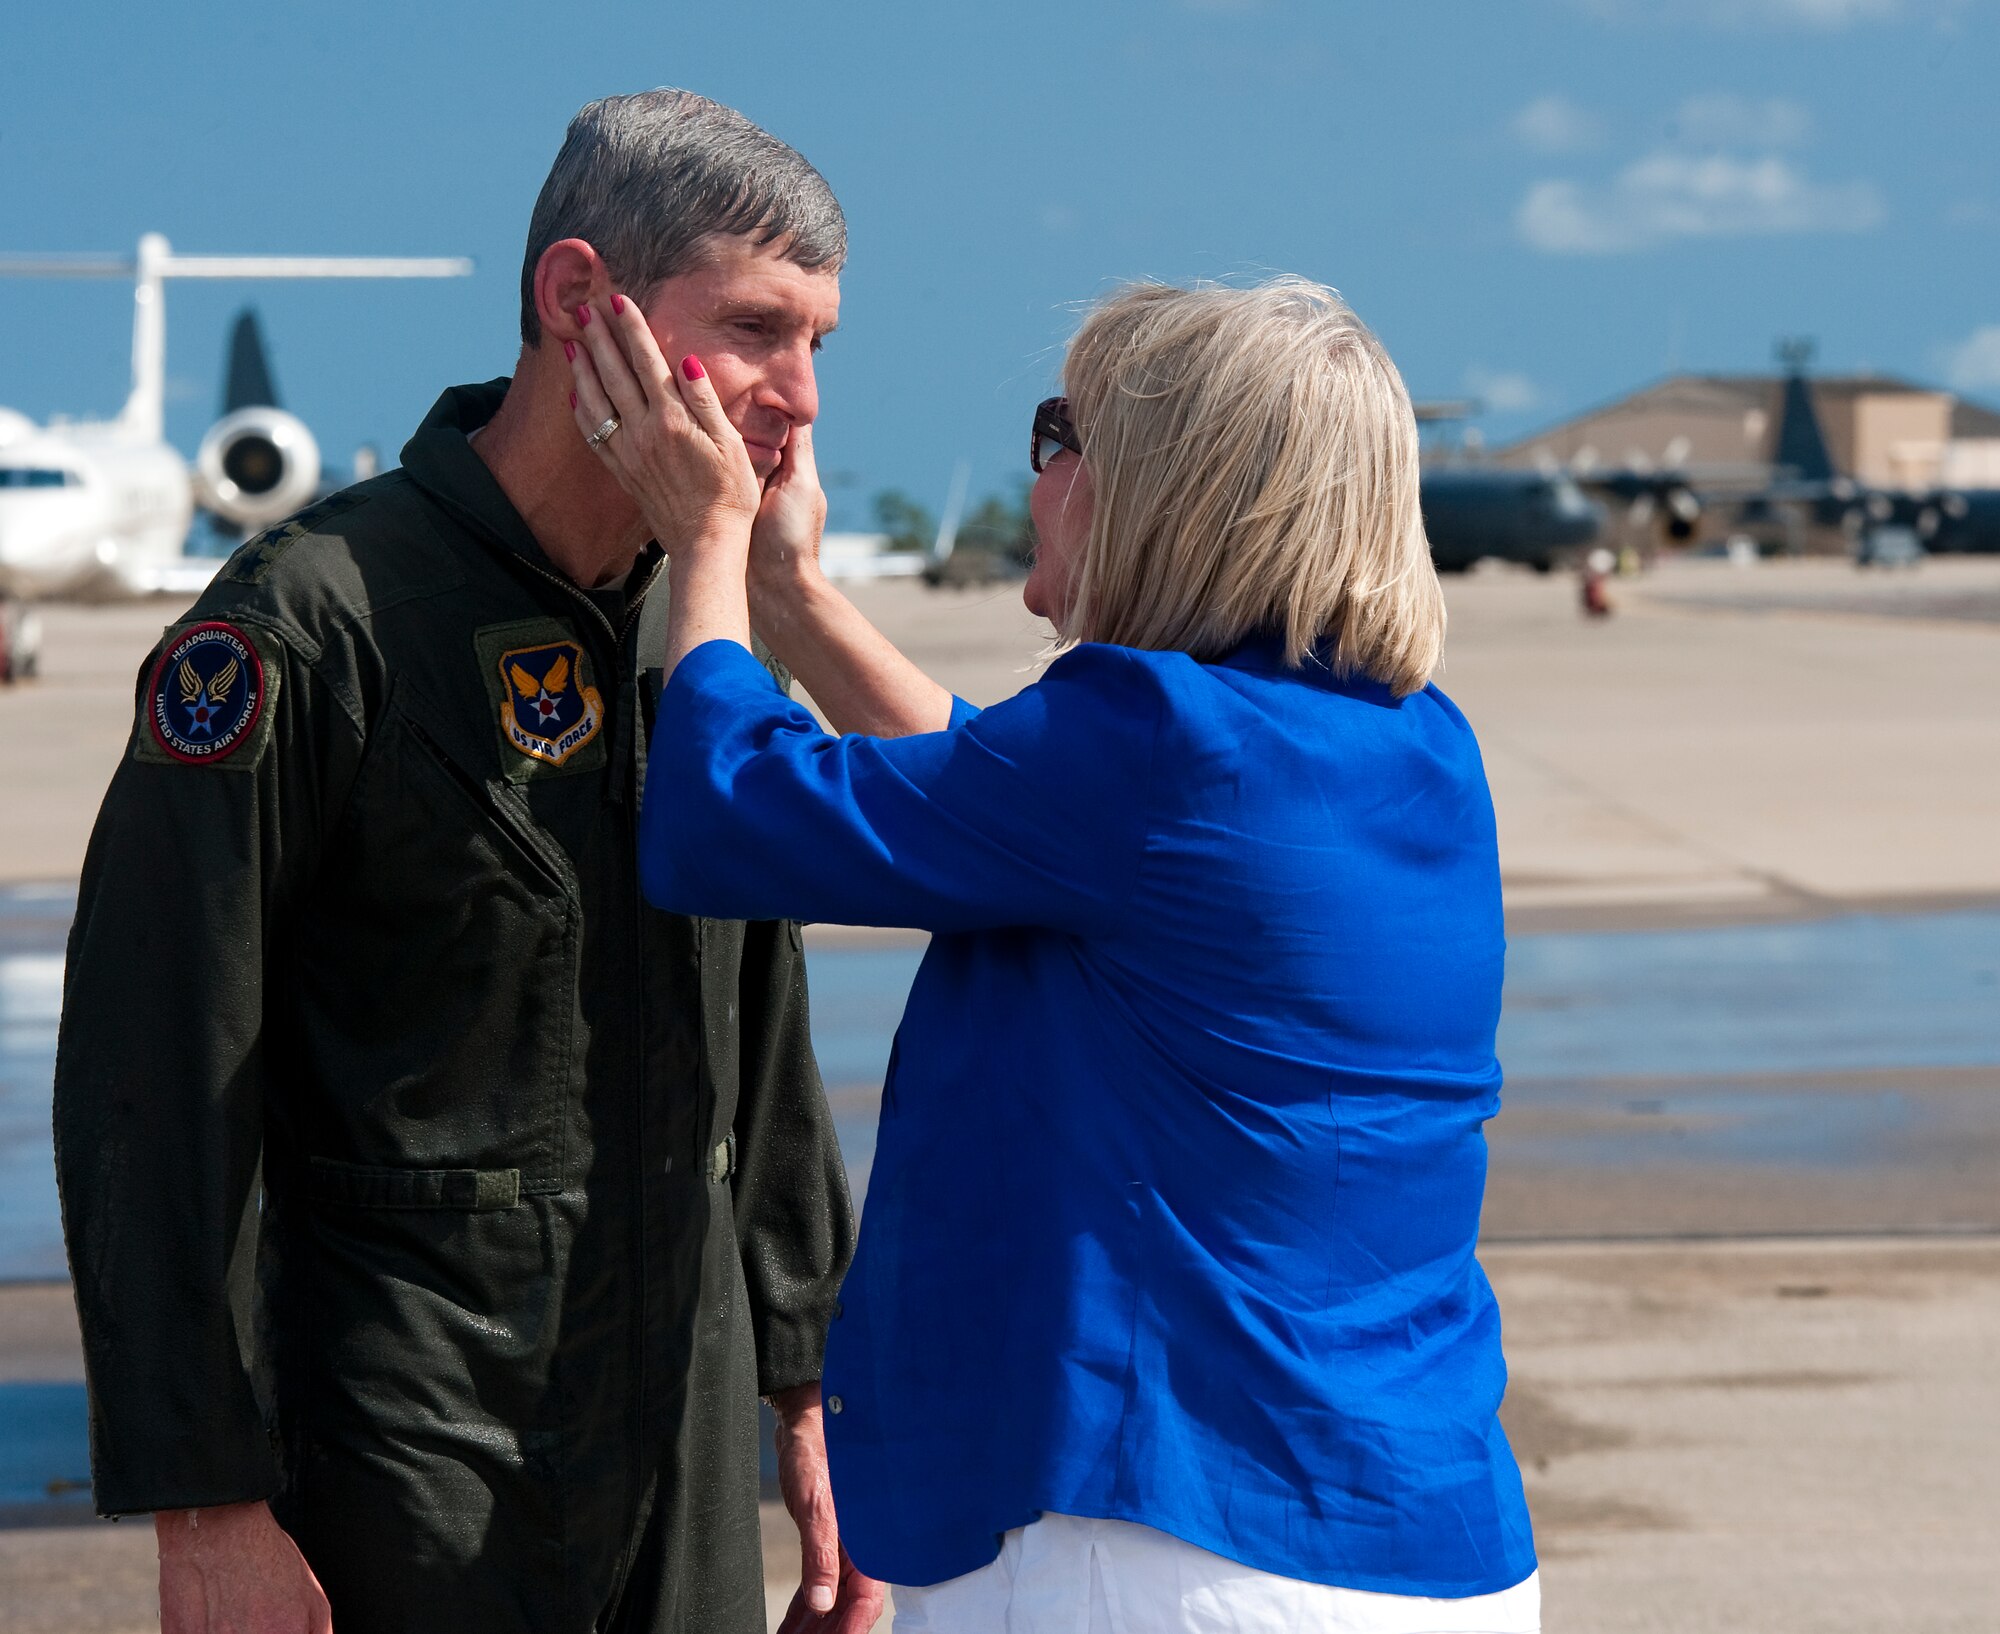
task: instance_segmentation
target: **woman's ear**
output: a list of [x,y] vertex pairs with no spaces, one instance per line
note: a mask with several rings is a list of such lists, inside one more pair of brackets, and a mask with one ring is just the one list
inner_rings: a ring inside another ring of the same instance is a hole
[[593,246],[581,239],[571,238],[555,242],[542,253],[535,267],[534,288],[537,314],[544,334],[558,341],[574,340],[582,333],[575,314],[581,304],[606,302],[611,291],[608,270]]

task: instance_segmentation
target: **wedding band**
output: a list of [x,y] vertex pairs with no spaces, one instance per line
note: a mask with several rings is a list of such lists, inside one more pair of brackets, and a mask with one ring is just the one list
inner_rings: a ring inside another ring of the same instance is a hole
[[620,421],[614,416],[602,422],[586,439],[586,446],[594,450],[605,443],[620,427]]

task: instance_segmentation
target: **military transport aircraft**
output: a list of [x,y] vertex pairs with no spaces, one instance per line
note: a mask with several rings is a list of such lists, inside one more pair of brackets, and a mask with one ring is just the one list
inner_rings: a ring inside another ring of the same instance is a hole
[[1787,503],[1809,508],[1815,522],[1841,528],[1859,545],[1877,528],[1909,528],[1932,553],[2000,552],[2000,488],[1889,489],[1862,484],[1835,468],[1813,405],[1803,367],[1811,354],[1802,344],[1780,349],[1788,368],[1774,463],[1783,475],[1766,493],[1750,496],[1744,503],[1752,518]]
[[[1552,469],[1518,469],[1453,460],[1428,462],[1421,473],[1420,496],[1425,528],[1436,568],[1443,573],[1464,572],[1485,557],[1523,563],[1542,573],[1576,557],[1600,535],[1606,512],[1568,474]],[[1425,401],[1413,405],[1418,424],[1447,425],[1476,417],[1481,406],[1473,400]]]
[[1572,464],[1565,473],[1599,497],[1627,505],[1626,518],[1634,524],[1660,523],[1669,541],[1692,538],[1698,518],[1707,511],[1729,516],[1736,526],[1752,534],[1785,538],[1798,521],[1843,531],[1863,561],[1870,559],[1872,539],[1885,531],[1911,534],[1932,553],[2000,552],[2000,488],[1887,488],[1860,481],[1836,468],[1814,405],[1807,370],[1812,354],[1811,342],[1788,339],[1777,346],[1786,380],[1769,467],[1691,467],[1686,464],[1686,441],[1678,438],[1658,468],[1586,468]]
[[122,412],[107,422],[54,419],[41,427],[20,413],[0,407],[0,596],[31,598],[199,589],[220,563],[184,554],[193,514],[198,507],[235,529],[250,530],[283,518],[310,500],[320,484],[319,447],[303,422],[275,405],[255,333],[237,332],[225,411],[203,438],[192,467],[164,438],[165,280],[180,278],[430,278],[466,276],[472,264],[463,258],[188,256],[174,254],[164,236],[146,234],[133,257],[0,257],[0,275],[40,277],[132,277],[135,285],[132,386]]
[[[1438,570],[1462,571],[1484,556],[1525,563],[1543,572],[1578,555],[1613,517],[1631,530],[1653,530],[1662,544],[1691,541],[1703,514],[1724,515],[1745,532],[1783,540],[1802,522],[1843,530],[1863,561],[1877,558],[1873,543],[1892,534],[1915,537],[1928,552],[2000,552],[2000,488],[1893,489],[1870,485],[1836,469],[1813,404],[1807,372],[1811,344],[1787,340],[1778,349],[1787,375],[1772,459],[1768,465],[1689,465],[1687,438],[1674,438],[1658,464],[1603,466],[1584,460],[1527,469],[1446,462],[1425,467],[1422,480],[1423,511]],[[1470,403],[1418,404],[1418,419],[1432,423],[1466,418],[1478,409]]]
[[1604,508],[1585,493],[1579,483],[1564,473],[1499,467],[1438,465],[1425,468],[1421,476],[1421,506],[1434,564],[1439,572],[1463,572],[1484,557],[1524,563],[1545,574],[1596,540],[1604,522]]

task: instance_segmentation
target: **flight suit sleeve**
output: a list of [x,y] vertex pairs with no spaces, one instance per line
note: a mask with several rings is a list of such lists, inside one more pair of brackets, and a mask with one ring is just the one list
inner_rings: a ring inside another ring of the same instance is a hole
[[54,1093],[55,1146],[65,1232],[86,1356],[95,1502],[105,1515],[256,1500],[277,1491],[281,1478],[256,1379],[262,1362],[253,1314],[266,1104],[285,1087],[267,1081],[267,998],[283,979],[278,955],[287,914],[316,868],[332,804],[358,756],[360,730],[283,636],[249,619],[224,616],[173,628],[141,673],[135,733],[107,792],[88,849],[70,941]]
[[748,924],[740,975],[741,1075],[734,1131],[736,1141],[735,1218],[757,1356],[759,1394],[767,1395],[819,1379],[828,1321],[854,1249],[854,1218],[845,1170],[811,1043],[806,973],[799,928],[792,922],[767,921]]

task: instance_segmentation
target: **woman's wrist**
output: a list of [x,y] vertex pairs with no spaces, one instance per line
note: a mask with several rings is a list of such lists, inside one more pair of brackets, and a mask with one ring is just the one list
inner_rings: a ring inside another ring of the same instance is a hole
[[814,609],[834,590],[814,557],[802,554],[775,564],[754,551],[750,559],[747,588],[753,622],[766,638],[810,627],[815,619]]
[[748,601],[743,562],[720,550],[686,550],[669,555],[667,573],[670,592],[676,604],[697,605],[710,612],[730,610],[740,607],[748,617]]
[[816,556],[810,552],[786,552],[781,554],[764,549],[752,548],[749,560],[749,583],[753,594],[775,597],[795,597],[805,593],[823,577]]
[[700,563],[728,564],[740,578],[748,573],[750,558],[750,535],[748,526],[732,516],[712,516],[703,520],[698,531],[676,543],[669,534],[656,532],[655,536],[665,548],[671,570]]
[[750,633],[746,579],[748,564],[748,533],[723,526],[668,552],[670,669],[687,651],[709,639],[732,639],[749,647]]

